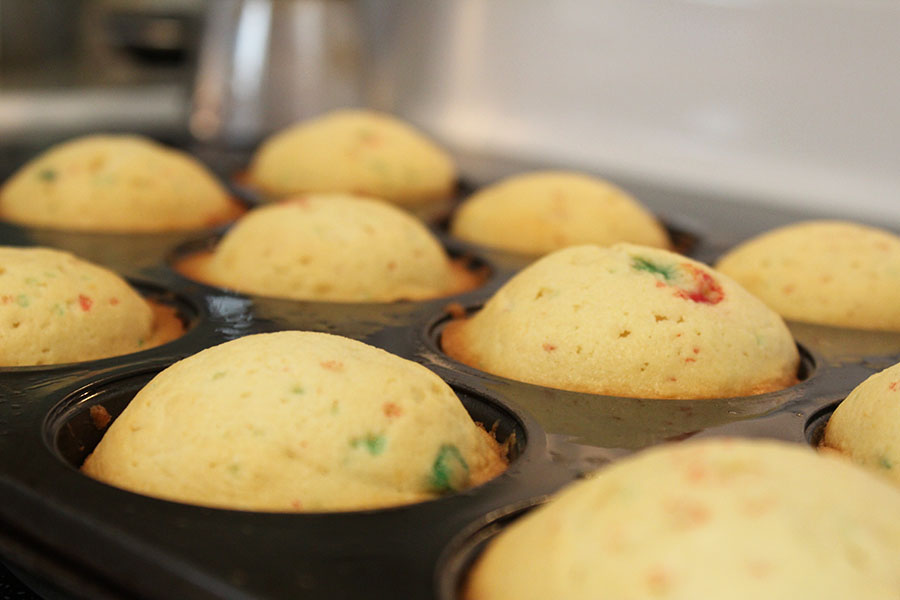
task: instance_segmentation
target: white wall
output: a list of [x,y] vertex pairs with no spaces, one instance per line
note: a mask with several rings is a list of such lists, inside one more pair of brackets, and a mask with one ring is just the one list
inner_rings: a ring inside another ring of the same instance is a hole
[[414,120],[459,151],[474,150],[565,164],[597,172],[756,199],[760,202],[877,220],[900,226],[900,4],[894,0],[877,1],[797,0],[624,1],[518,0],[415,2],[366,2],[370,31],[375,31],[368,85],[372,102]]

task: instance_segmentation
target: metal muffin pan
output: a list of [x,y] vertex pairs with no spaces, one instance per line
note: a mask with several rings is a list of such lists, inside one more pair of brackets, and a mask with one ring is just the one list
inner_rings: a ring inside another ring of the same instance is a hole
[[[194,282],[173,271],[171,261],[182,253],[208,244],[222,229],[171,234],[99,235],[28,229],[0,223],[0,242],[11,245],[47,245],[65,248],[124,274],[144,292],[176,306],[188,329],[184,336],[166,345],[125,356],[56,367],[0,368],[0,557],[69,598],[445,598],[450,598],[480,542],[504,523],[582,475],[647,445],[711,435],[763,436],[807,444],[826,412],[867,376],[900,360],[900,336],[791,324],[804,356],[801,383],[788,389],[752,397],[711,400],[660,400],[611,397],[555,390],[485,374],[454,361],[440,351],[439,334],[451,301],[473,310],[528,261],[517,257],[464,244],[438,233],[449,251],[491,271],[483,287],[457,296],[415,303],[361,304],[301,302],[243,295]],[[101,437],[103,425],[91,417],[91,407],[101,405],[114,418],[147,380],[173,362],[202,349],[243,335],[289,329],[324,331],[358,339],[425,365],[451,384],[475,420],[496,428],[501,441],[515,432],[513,459],[507,472],[479,487],[418,504],[380,510],[314,514],[271,514],[204,508],[149,498],[107,486],[82,475],[76,468]],[[730,235],[732,244],[743,237],[700,209],[692,219],[700,228],[678,228],[690,256],[709,262],[728,246],[706,236],[705,229]]]

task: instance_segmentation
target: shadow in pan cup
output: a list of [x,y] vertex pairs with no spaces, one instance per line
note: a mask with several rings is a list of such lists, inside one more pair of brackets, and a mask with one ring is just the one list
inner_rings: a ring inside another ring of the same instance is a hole
[[811,415],[808,419],[804,430],[807,443],[815,449],[819,447],[824,439],[825,429],[832,415],[841,402],[839,401],[823,407]]
[[544,502],[546,498],[540,498],[507,507],[487,516],[483,521],[474,524],[460,533],[457,537],[452,540],[438,561],[435,573],[437,600],[465,600],[464,594],[467,577],[478,559],[490,542],[508,526]]

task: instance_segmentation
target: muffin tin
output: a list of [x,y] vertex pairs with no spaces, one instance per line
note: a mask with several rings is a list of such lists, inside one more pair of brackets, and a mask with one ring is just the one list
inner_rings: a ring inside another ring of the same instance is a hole
[[[166,345],[125,356],[69,365],[0,369],[0,556],[46,594],[63,598],[274,598],[456,598],[459,581],[483,542],[508,522],[568,483],[601,466],[648,445],[693,437],[730,435],[778,438],[798,443],[812,443],[835,404],[867,376],[900,360],[900,335],[851,331],[791,323],[803,356],[802,381],[792,388],[759,396],[713,400],[660,400],[608,397],[549,389],[488,375],[454,361],[440,351],[439,336],[451,302],[473,311],[525,263],[525,259],[456,242],[435,227],[450,252],[472,259],[473,268],[489,268],[490,276],[483,287],[459,296],[416,303],[372,304],[329,304],[247,296],[193,282],[170,268],[178,257],[205,244],[221,230],[131,235],[68,233],[0,225],[0,242],[9,245],[46,245],[64,248],[123,273],[146,295],[174,306],[187,327],[186,335]],[[140,496],[83,477],[76,468],[102,436],[103,421],[91,407],[101,406],[114,418],[153,375],[177,360],[202,349],[244,335],[286,329],[323,331],[355,338],[426,365],[452,386],[471,414],[503,440],[515,434],[509,471],[478,487],[428,502],[382,510],[313,514],[267,514],[196,507]],[[651,208],[666,219],[684,252],[708,263],[729,246],[758,231],[799,216],[740,204],[712,210],[700,197],[651,192]]]

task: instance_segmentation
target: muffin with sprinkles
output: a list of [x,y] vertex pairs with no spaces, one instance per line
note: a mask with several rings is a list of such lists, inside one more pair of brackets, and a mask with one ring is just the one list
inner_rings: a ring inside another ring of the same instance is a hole
[[798,598],[841,600],[852,598],[886,600],[900,598],[900,490],[834,457],[820,456],[807,447],[777,441],[712,439],[658,447],[627,458],[568,488],[544,506],[512,524],[490,543],[475,565],[462,596],[467,600],[523,600],[555,598],[582,600],[602,598],[684,600],[707,598],[794,600]]
[[465,201],[454,214],[451,225],[451,233],[461,239],[481,245],[529,255],[542,255],[564,247],[583,244],[610,245],[617,242],[628,242],[667,249],[670,245],[667,233],[651,213],[626,192],[608,182],[579,173],[549,171],[524,174],[512,177],[479,191]]
[[0,366],[48,365],[96,359],[133,352],[161,342],[156,331],[153,311],[146,301],[114,272],[81,260],[66,252],[51,249],[0,247],[0,324],[3,332],[0,347]]
[[63,143],[48,150],[19,169],[0,189],[0,218],[24,225],[64,230],[119,232],[152,232],[203,228],[233,220],[242,210],[206,168],[189,155],[163,146],[143,137],[131,135],[91,135]]
[[779,228],[746,241],[730,251],[718,261],[716,268],[732,277],[788,320],[867,330],[900,331],[900,312],[896,308],[900,300],[900,237],[885,230],[844,221],[807,221]]
[[455,164],[449,155],[409,125],[387,114],[361,110],[339,110],[298,124],[267,139],[253,157],[249,170],[249,181],[270,197],[277,198],[307,193],[335,192],[377,197],[409,208],[452,196],[456,180]]
[[265,206],[249,212],[223,238],[210,257],[199,256],[196,263],[187,262],[185,273],[209,283],[253,294],[293,299],[341,302],[389,302],[399,300],[418,300],[451,294],[477,285],[476,276],[463,266],[452,262],[439,242],[421,222],[401,209],[376,200],[337,194],[320,194]]
[[507,463],[499,446],[489,433],[475,424],[449,386],[425,367],[354,340],[322,333],[292,331],[246,336],[208,349],[170,366],[143,388],[113,424],[83,466],[84,473],[112,485],[139,493],[180,502],[223,508],[281,512],[361,510],[418,502],[482,483],[503,471]]
[[451,321],[442,334],[442,346],[450,356],[486,372],[521,381],[566,390],[620,396],[658,398],[709,398],[753,395],[790,386],[798,380],[799,352],[782,319],[732,280],[695,261],[665,250],[622,243],[610,247],[578,246],[560,250],[542,258],[512,278],[472,318]]
[[881,473],[900,485],[900,364],[896,364],[868,378],[854,389],[834,411],[827,424],[821,444],[823,449],[838,451],[856,463]]

